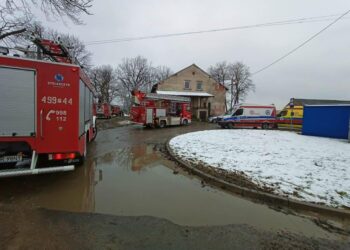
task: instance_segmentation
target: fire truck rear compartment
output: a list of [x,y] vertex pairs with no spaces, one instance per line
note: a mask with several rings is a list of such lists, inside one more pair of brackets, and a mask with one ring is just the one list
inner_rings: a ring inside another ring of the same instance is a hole
[[35,89],[35,71],[22,69],[0,67],[1,82],[0,83],[0,91],[1,95],[0,102],[0,137],[8,136],[15,137],[21,136],[30,137],[35,136],[36,132],[35,116],[36,118],[35,109],[36,102]]
[[[23,137],[28,138],[34,137],[36,135],[35,112],[35,103],[36,99],[35,94],[35,71],[31,70],[5,67],[0,67],[1,82],[0,83],[0,91],[1,95],[0,102],[0,137],[13,138]],[[32,151],[30,145],[25,141],[9,141],[5,140],[0,142],[0,169],[21,168],[26,168],[30,166]]]

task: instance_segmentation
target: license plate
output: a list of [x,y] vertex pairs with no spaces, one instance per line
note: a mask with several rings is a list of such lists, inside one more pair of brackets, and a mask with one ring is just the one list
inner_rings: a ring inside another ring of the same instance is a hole
[[15,155],[13,156],[8,156],[0,157],[0,163],[9,163],[22,161],[22,156]]

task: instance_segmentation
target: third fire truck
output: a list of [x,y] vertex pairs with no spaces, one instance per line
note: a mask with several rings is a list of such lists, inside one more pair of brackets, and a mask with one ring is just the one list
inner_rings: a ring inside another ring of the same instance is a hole
[[96,109],[96,114],[97,118],[108,119],[110,119],[112,116],[112,112],[111,105],[108,103],[98,103],[94,109]]
[[133,105],[130,112],[131,120],[136,123],[141,124],[147,127],[158,127],[163,128],[167,126],[178,125],[187,125],[191,123],[191,117],[190,98],[177,96],[164,95],[152,93],[145,93],[138,91],[132,91],[133,99]]

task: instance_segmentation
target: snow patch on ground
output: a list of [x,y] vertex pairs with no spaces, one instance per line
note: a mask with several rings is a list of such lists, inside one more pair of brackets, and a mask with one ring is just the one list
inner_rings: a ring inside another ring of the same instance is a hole
[[325,204],[335,207],[345,206],[350,207],[350,144],[345,140],[323,138],[299,135],[293,132],[283,131],[253,130],[233,129],[235,130],[214,130],[189,133],[175,137],[169,143],[174,153],[185,160],[200,162],[214,167],[232,171],[243,171],[257,185],[273,188],[275,193],[290,196],[294,199]]
[[117,123],[122,126],[127,125],[133,124],[132,123],[132,122],[128,120],[123,120],[125,121],[121,121]]

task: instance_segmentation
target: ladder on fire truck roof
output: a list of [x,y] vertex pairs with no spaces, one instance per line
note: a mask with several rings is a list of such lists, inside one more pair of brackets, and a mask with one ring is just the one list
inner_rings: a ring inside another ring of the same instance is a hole
[[146,96],[146,98],[154,100],[166,100],[170,101],[185,102],[190,102],[191,100],[190,98],[186,97],[176,96],[160,94],[152,93],[147,93]]
[[49,56],[53,61],[63,63],[68,63],[72,65],[73,61],[69,53],[68,49],[59,42],[58,43],[51,40],[45,39],[36,38],[32,39],[33,43],[39,47],[45,55]]

